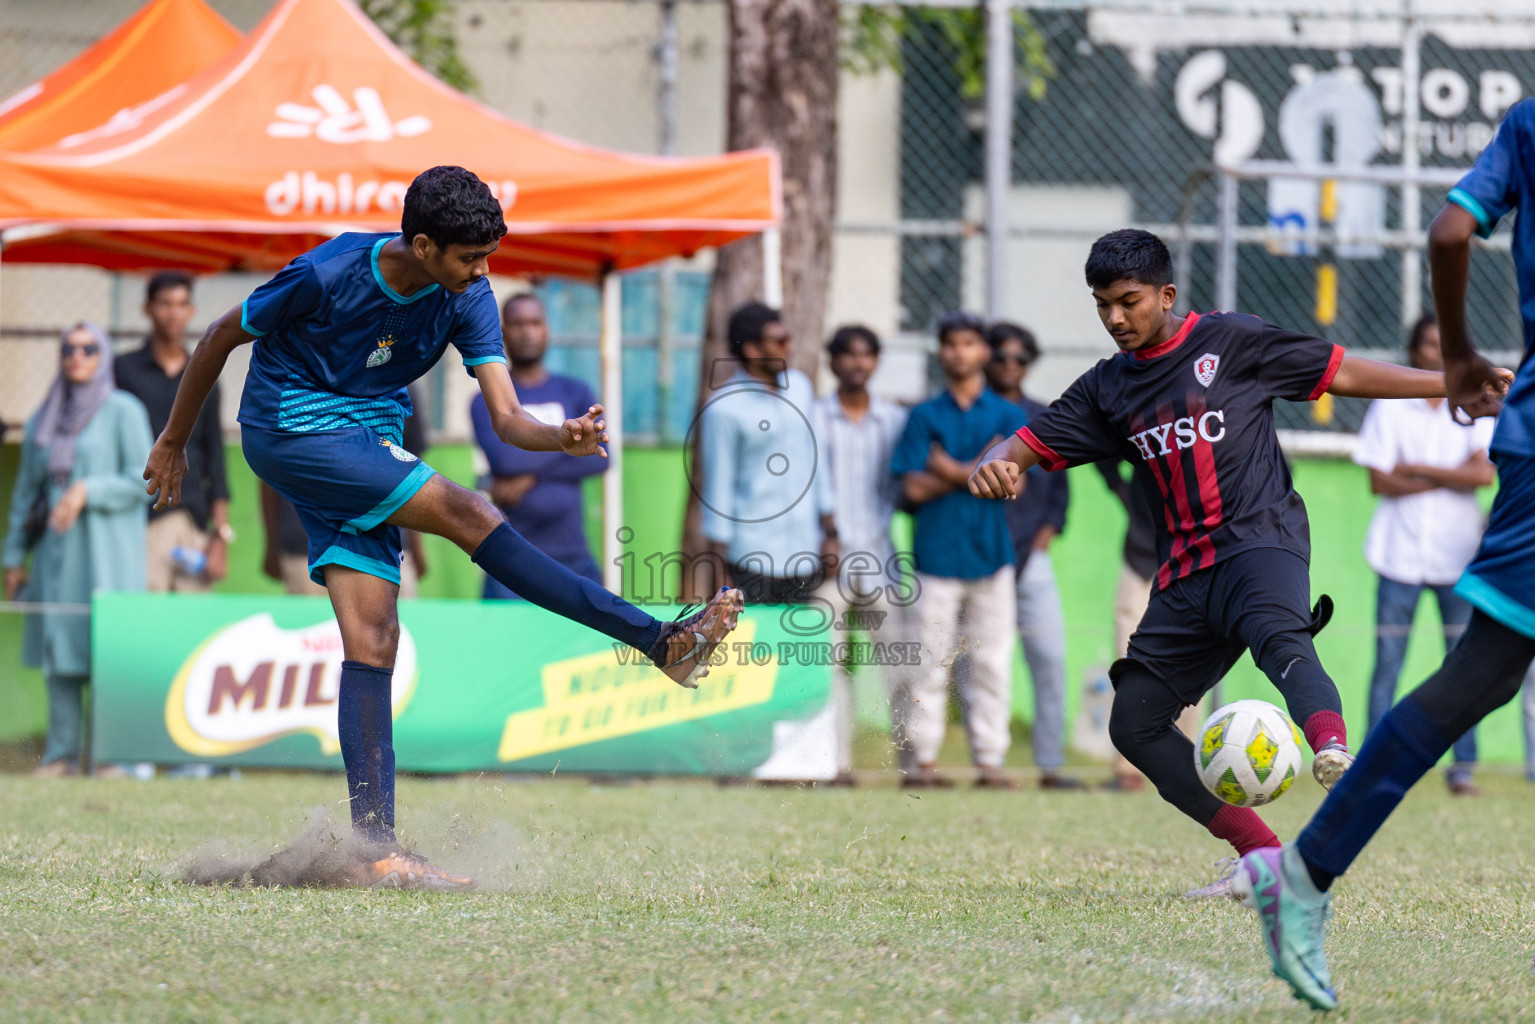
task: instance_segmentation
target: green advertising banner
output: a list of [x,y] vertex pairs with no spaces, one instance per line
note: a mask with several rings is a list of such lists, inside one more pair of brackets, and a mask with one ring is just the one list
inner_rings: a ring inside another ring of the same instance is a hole
[[[696,690],[680,688],[632,650],[578,624],[521,602],[421,601],[400,605],[401,635],[393,686],[397,767],[408,772],[552,771],[750,775],[766,778],[830,778],[836,771],[827,659],[807,656],[782,607],[749,609]],[[105,593],[95,598],[93,619],[94,697],[93,758],[99,762],[202,763],[303,768],[341,768],[335,710],[342,654],[340,633],[324,598]]]

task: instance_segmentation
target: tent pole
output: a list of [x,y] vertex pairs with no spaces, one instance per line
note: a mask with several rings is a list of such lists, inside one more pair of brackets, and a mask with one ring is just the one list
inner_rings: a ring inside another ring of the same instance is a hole
[[774,309],[781,309],[783,302],[781,240],[780,228],[772,227],[763,231],[762,236],[763,274],[763,303]]
[[609,442],[606,446],[609,464],[603,478],[603,574],[605,587],[620,594],[622,586],[621,560],[623,545],[619,537],[623,519],[623,464],[621,342],[622,309],[621,300],[621,277],[609,269],[601,277],[601,319],[600,348],[601,384],[599,400],[604,407]]

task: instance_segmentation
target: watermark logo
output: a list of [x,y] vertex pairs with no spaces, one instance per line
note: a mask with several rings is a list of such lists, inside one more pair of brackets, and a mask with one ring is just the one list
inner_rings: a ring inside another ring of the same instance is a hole
[[[795,510],[810,494],[820,463],[816,433],[810,415],[787,393],[745,373],[742,360],[720,359],[712,367],[711,379],[726,378],[694,417],[687,431],[685,472],[693,493],[710,513],[742,525],[761,525],[780,519]],[[693,463],[693,452],[712,450],[728,453],[733,480],[709,494],[701,468]],[[753,502],[737,501],[748,482]]]
[[[820,473],[829,471],[828,437],[819,437],[808,383],[778,363],[771,375],[787,386],[778,387],[749,372],[741,359],[717,359],[710,367],[709,379],[716,389],[694,418],[687,433],[685,472],[690,489],[705,509],[706,528],[725,526],[733,538],[729,563],[716,549],[692,555],[681,551],[625,552],[614,561],[621,573],[620,593],[636,603],[667,603],[678,593],[710,594],[727,582],[743,590],[747,605],[778,605],[779,627],[791,640],[778,643],[728,644],[715,651],[716,663],[743,666],[775,660],[782,664],[916,664],[919,645],[907,639],[907,614],[920,594],[913,555],[876,541],[871,550],[825,545],[815,491]],[[889,453],[851,448],[842,457],[875,459],[883,469]],[[615,533],[620,544],[631,545],[635,534],[626,526]],[[627,657],[621,645],[614,647],[621,662]]]

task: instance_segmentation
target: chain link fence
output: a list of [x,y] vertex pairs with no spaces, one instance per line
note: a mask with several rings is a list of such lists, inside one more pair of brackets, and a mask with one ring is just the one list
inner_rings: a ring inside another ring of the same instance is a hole
[[[1006,289],[999,312],[1034,327],[1049,355],[1039,390],[1052,394],[1108,349],[1080,276],[1091,239],[1115,227],[1134,225],[1157,231],[1179,250],[1183,301],[1191,309],[1236,308],[1392,358],[1403,351],[1407,326],[1431,305],[1422,236],[1458,172],[1470,165],[1509,106],[1535,88],[1535,11],[1512,3],[1438,9],[1435,16],[1403,17],[1406,6],[1236,2],[1179,5],[1057,3],[1032,6],[1014,34],[1017,61],[1031,45],[1049,55],[1043,95],[1019,89],[1014,97],[1007,202]],[[986,269],[983,190],[985,112],[978,97],[967,95],[958,71],[965,47],[935,20],[904,38],[901,92],[900,223],[900,327],[922,332],[947,308],[983,306]],[[1468,305],[1474,330],[1485,346],[1514,359],[1523,345],[1512,266],[1504,237],[1475,254]],[[1364,402],[1341,401],[1279,410],[1281,426],[1351,432],[1362,418]],[[1221,165],[1304,164],[1338,169],[1334,179],[1251,171],[1229,186],[1223,209]],[[1222,239],[1227,239],[1231,270],[1222,282]],[[1378,167],[1389,181],[1354,180]]]
[[[1160,232],[1179,250],[1184,301],[1200,311],[1223,303],[1384,355],[1402,352],[1406,325],[1429,304],[1422,231],[1446,197],[1446,185],[1245,176],[1226,195],[1213,165],[1281,161],[1441,175],[1468,166],[1510,104],[1535,89],[1535,10],[1489,0],[1408,19],[1397,4],[1218,0],[1198,5],[1056,0],[1015,8],[1015,58],[1021,70],[1010,127],[1012,160],[1006,195],[1005,294],[994,311],[1034,328],[1046,352],[1030,388],[1048,397],[1109,350],[1079,272],[1094,237],[1128,223]],[[985,102],[966,66],[977,44],[955,32],[951,5],[907,8],[895,60],[875,73],[846,72],[842,89],[839,214],[829,319],[865,321],[890,339],[877,389],[907,400],[928,394],[932,324],[948,308],[984,309],[988,254],[984,176]],[[720,0],[460,0],[455,9],[460,50],[485,102],[519,121],[587,143],[637,152],[717,153],[725,139],[726,7]],[[6,267],[0,280],[0,420],[16,425],[32,412],[54,370],[56,332],[77,318],[98,319],[129,346],[142,334],[141,279],[87,269]],[[630,276],[625,286],[625,428],[636,441],[678,442],[690,415],[709,270],[706,258]],[[0,96],[8,95],[70,57],[132,12],[133,0],[54,8],[0,0]],[[1497,239],[1473,258],[1470,307],[1475,332],[1491,350],[1518,350],[1521,336],[1511,261]],[[596,291],[580,282],[534,282],[549,301],[555,339],[551,365],[596,381]],[[1284,426],[1351,431],[1363,412],[1356,402],[1281,410]],[[427,387],[443,437],[463,436],[461,381]],[[199,307],[210,317],[237,301],[258,279],[229,277],[199,283]],[[262,0],[214,0],[214,6],[245,30],[266,12]],[[1222,279],[1222,239],[1235,255]],[[526,282],[496,282],[505,295]]]

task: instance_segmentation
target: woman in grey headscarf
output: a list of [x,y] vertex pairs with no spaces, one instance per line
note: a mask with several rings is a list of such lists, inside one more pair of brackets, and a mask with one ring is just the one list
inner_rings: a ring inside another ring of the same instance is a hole
[[22,661],[43,668],[48,692],[48,729],[39,775],[76,774],[82,750],[83,690],[90,677],[90,614],[63,606],[86,606],[96,590],[143,590],[145,583],[145,532],[147,503],[142,474],[152,442],[146,410],[134,396],[114,389],[110,340],[101,328],[81,322],[66,330],[61,337],[60,370],[38,411],[27,424],[19,470],[11,500],[8,532],[0,552],[6,600],[29,599],[43,602],[42,611],[28,617]]

